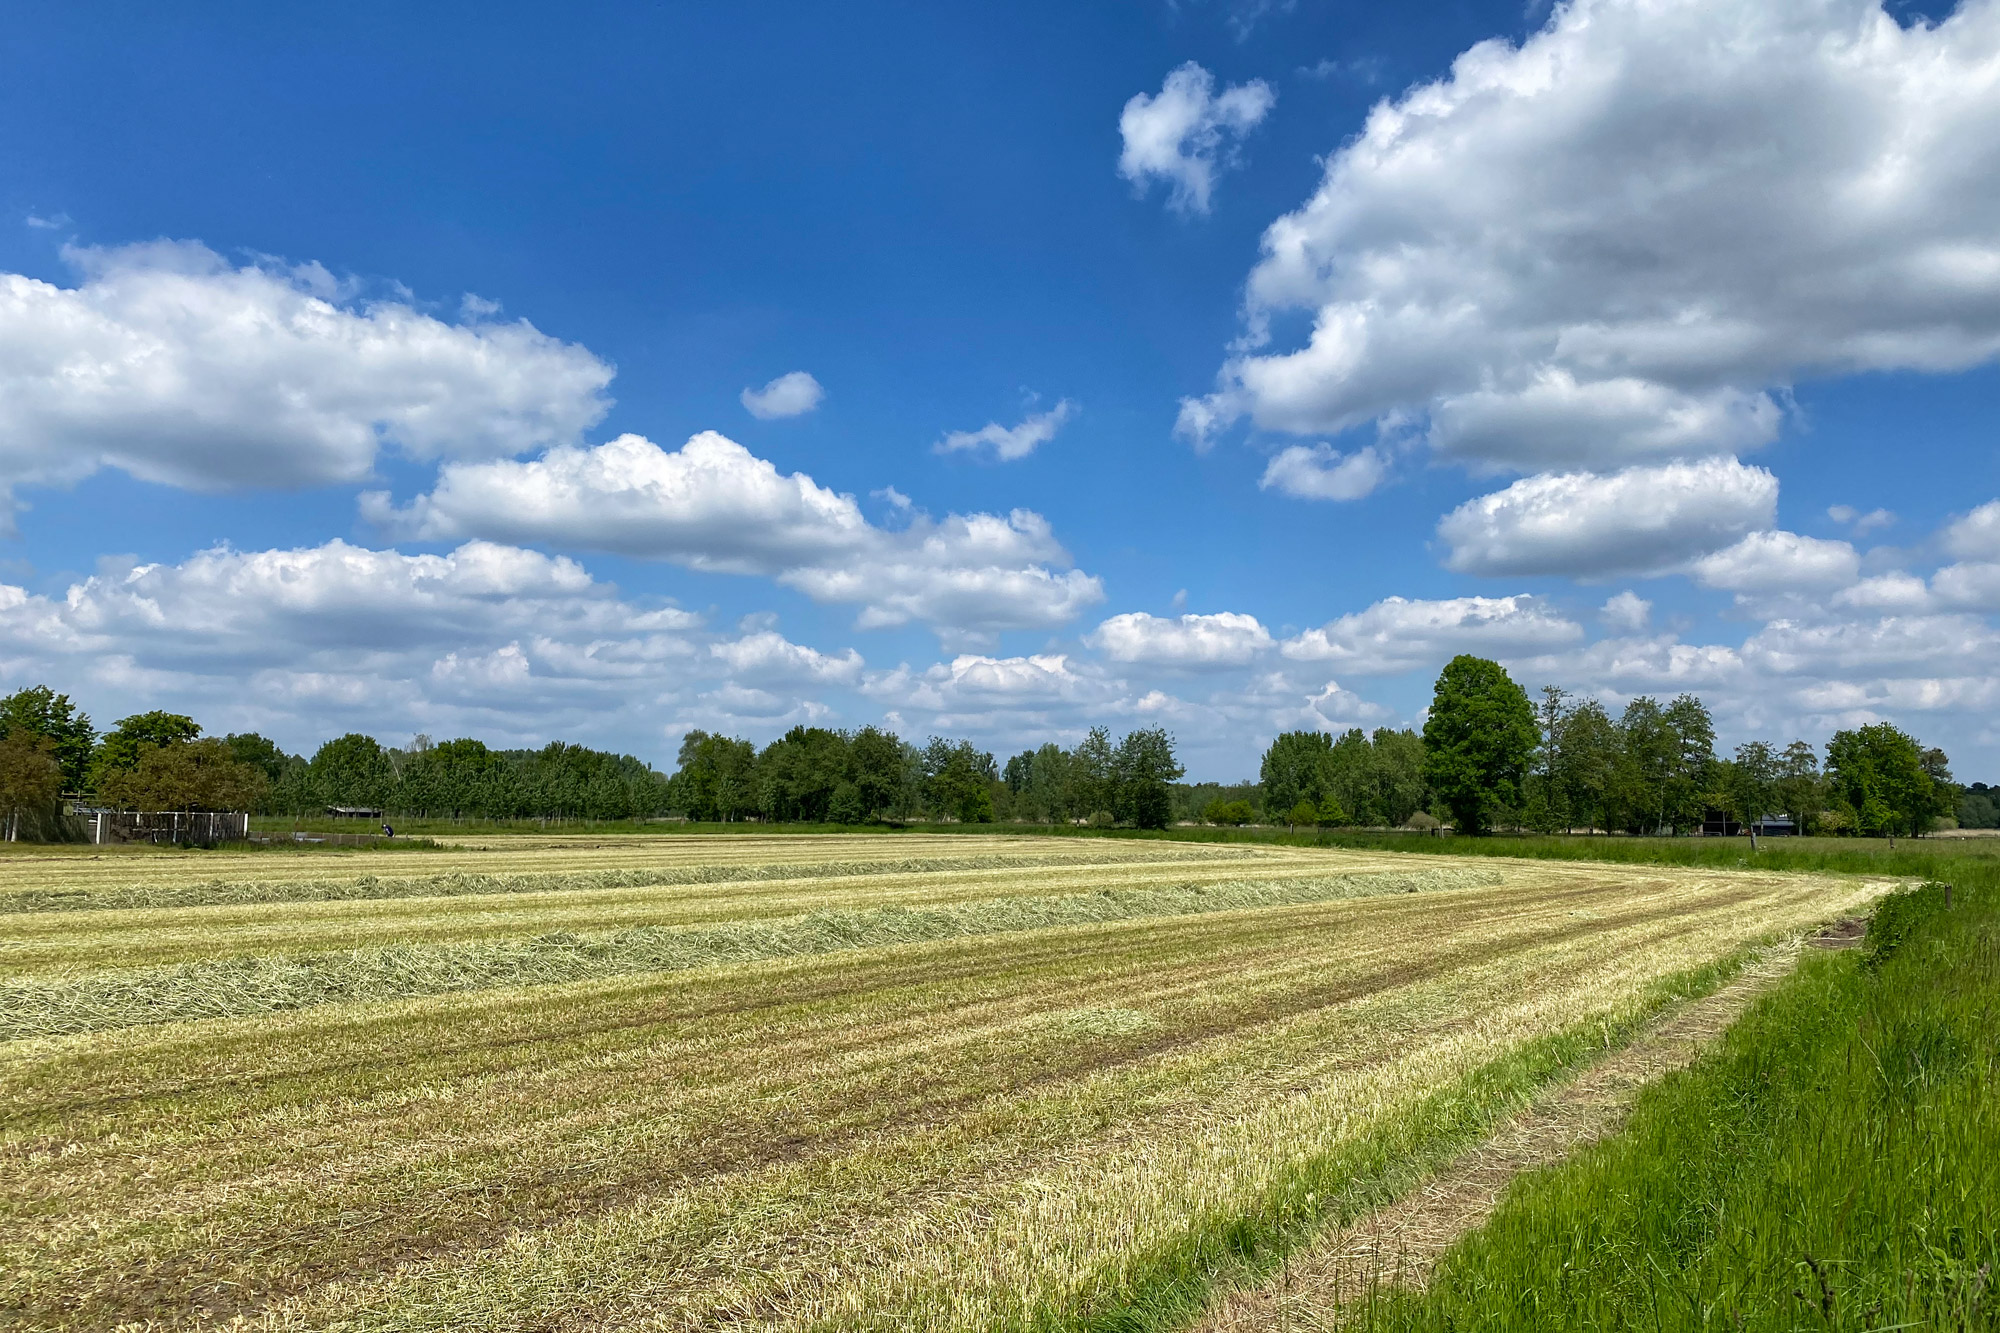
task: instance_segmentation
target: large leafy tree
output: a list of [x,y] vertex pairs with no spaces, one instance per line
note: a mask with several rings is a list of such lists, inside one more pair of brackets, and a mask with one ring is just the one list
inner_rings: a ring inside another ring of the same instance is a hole
[[45,825],[54,824],[65,778],[56,743],[44,734],[16,726],[0,737],[0,827],[7,842],[41,835]]
[[1665,787],[1664,821],[1684,830],[1701,823],[1705,813],[1704,798],[1712,784],[1711,769],[1715,762],[1713,722],[1705,705],[1695,695],[1685,694],[1676,697],[1661,713],[1670,737],[1669,771]]
[[848,749],[848,776],[856,790],[856,796],[864,818],[875,818],[893,805],[904,783],[905,751],[903,743],[893,734],[868,725],[854,735]]
[[129,809],[156,811],[246,811],[255,808],[268,789],[269,780],[261,769],[239,761],[226,741],[215,739],[145,747],[134,766],[109,773],[98,793],[105,801]]
[[312,782],[321,800],[328,805],[381,808],[388,804],[394,778],[389,756],[373,737],[357,733],[350,733],[322,744],[310,762]]
[[753,774],[756,753],[750,742],[696,729],[685,734],[679,752],[679,769],[670,781],[671,803],[696,821],[733,821],[755,812]]
[[1111,813],[1115,798],[1115,754],[1107,728],[1093,727],[1071,753],[1067,776],[1067,805],[1073,815],[1087,819],[1101,813]]
[[1534,710],[1525,692],[1497,662],[1462,654],[1449,662],[1438,678],[1423,735],[1426,755],[1425,778],[1430,791],[1451,813],[1458,831],[1472,835],[1486,832],[1493,810],[1517,804],[1520,783],[1532,760],[1539,740]]
[[73,704],[69,697],[39,684],[0,698],[0,739],[19,732],[42,737],[50,742],[53,755],[61,769],[63,785],[73,791],[82,790],[86,783],[96,733],[90,718]]
[[1289,811],[1302,800],[1317,805],[1329,789],[1334,738],[1322,731],[1300,731],[1280,734],[1265,751],[1260,768],[1260,782],[1265,809],[1281,812]]
[[1163,829],[1172,821],[1172,800],[1168,784],[1182,777],[1185,770],[1176,757],[1173,737],[1163,729],[1139,729],[1125,735],[1117,750],[1114,764],[1117,817],[1140,828]]
[[1827,745],[1827,780],[1839,801],[1857,812],[1862,832],[1917,835],[1929,830],[1933,819],[1952,810],[1959,795],[1942,751],[1925,751],[1915,740],[1889,723],[1880,723],[1835,733]]
[[926,803],[933,816],[954,818],[965,823],[991,822],[994,817],[992,787],[999,782],[997,766],[991,754],[980,751],[968,741],[951,742],[941,737],[931,737],[922,752],[922,769]]
[[88,784],[92,790],[102,791],[105,783],[119,774],[135,770],[144,751],[149,748],[164,748],[193,741],[200,737],[202,728],[188,716],[156,710],[120,719],[113,731],[105,734],[94,751],[89,771]]
[[1601,703],[1589,699],[1568,709],[1561,721],[1553,770],[1554,784],[1560,795],[1560,808],[1568,828],[1580,823],[1586,828],[1608,829],[1613,822],[1614,786],[1620,763],[1620,732]]

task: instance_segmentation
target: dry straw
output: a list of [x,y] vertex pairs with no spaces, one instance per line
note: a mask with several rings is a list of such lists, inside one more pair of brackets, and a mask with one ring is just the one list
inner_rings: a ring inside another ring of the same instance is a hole
[[557,983],[1018,931],[1497,884],[1501,876],[1491,869],[1445,869],[1261,881],[1236,880],[1043,897],[1020,896],[933,907],[819,911],[796,917],[677,930],[646,926],[607,934],[551,933],[524,940],[418,945],[310,954],[264,955],[19,982],[0,987],[0,1040],[85,1033],[123,1027],[291,1010],[329,1004]]
[[[319,901],[376,900],[602,890],[682,885],[815,879],[1077,865],[1084,859],[1072,855],[990,855],[788,864],[714,864],[566,873],[498,874],[458,872],[395,879],[369,875],[349,879],[210,881],[191,884],[141,884],[82,889],[35,889],[0,895],[0,914]],[[1256,850],[1205,848],[1195,851],[1165,850],[1113,857],[1120,866],[1257,858]]]

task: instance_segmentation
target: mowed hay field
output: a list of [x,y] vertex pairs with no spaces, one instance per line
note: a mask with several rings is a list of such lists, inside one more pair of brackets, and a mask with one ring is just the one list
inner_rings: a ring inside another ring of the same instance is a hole
[[1752,945],[1855,911],[1887,885],[1858,879],[1093,839],[847,837],[526,840],[431,854],[37,856],[0,859],[0,1324],[26,1328],[957,1328],[1106,1326],[1189,1301],[1263,1230],[1337,1222],[1394,1192],[1492,1125],[1532,1089],[1682,996],[1717,983]]

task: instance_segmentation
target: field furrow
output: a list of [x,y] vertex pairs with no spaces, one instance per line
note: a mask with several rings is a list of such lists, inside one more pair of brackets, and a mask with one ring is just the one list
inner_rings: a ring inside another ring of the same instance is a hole
[[[1657,1008],[1675,977],[1705,977],[1751,944],[1846,911],[1876,891],[1858,880],[1366,857],[1296,850],[1249,859],[1074,857],[1062,863],[911,870],[907,852],[864,874],[849,840],[825,854],[838,876],[632,886],[615,892],[672,901],[682,940],[718,930],[788,930],[758,913],[817,899],[811,920],[878,915],[952,925],[882,940],[851,932],[813,956],[683,957],[622,975],[487,978],[481,990],[404,996],[328,995],[316,1007],[0,1043],[1,1314],[26,1328],[191,1327],[236,1318],[271,1327],[488,1328],[995,1326],[1060,1324],[1155,1281],[1215,1228],[1283,1202],[1331,1216],[1481,1123],[1579,1049]],[[403,948],[520,949],[548,930],[523,904],[582,907],[596,890],[212,905],[0,916],[6,982],[16,994],[77,983],[36,964],[12,971],[10,948],[48,948],[50,921],[74,928],[103,987],[159,976],[154,954],[90,943],[140,917],[199,940],[206,921],[240,953],[242,916],[383,912],[399,930],[412,909],[499,914],[507,925],[481,942]],[[767,865],[806,860],[791,839],[767,840]],[[729,865],[755,865],[752,847],[731,847]]]

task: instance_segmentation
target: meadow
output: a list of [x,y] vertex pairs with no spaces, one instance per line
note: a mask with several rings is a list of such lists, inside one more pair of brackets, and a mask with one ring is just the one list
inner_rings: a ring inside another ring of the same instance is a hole
[[0,860],[0,1317],[21,1328],[1055,1328],[1155,1326],[1196,1313],[1217,1285],[1258,1276],[1281,1247],[1386,1202],[1647,1021],[1725,982],[1762,947],[1867,907],[1892,877],[1407,854],[1393,849],[997,836],[583,837],[384,853],[43,853]]

